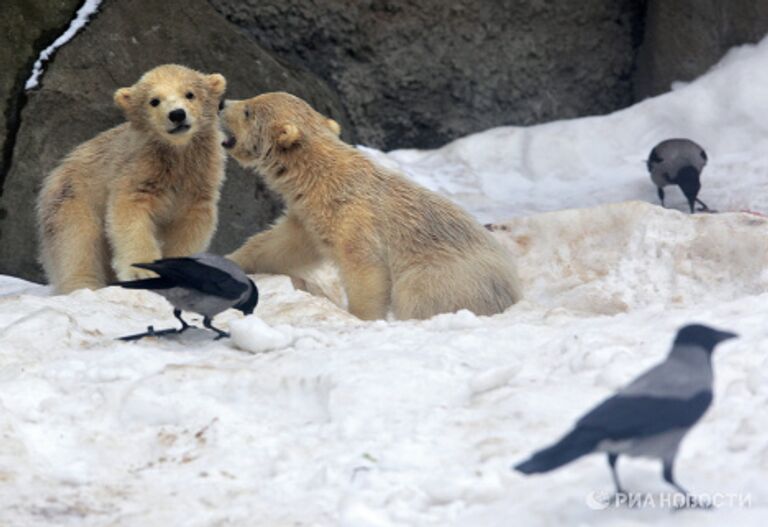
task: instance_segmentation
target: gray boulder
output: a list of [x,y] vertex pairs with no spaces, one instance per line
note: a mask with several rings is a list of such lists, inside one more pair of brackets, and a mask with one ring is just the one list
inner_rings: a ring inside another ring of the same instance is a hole
[[674,81],[690,81],[704,73],[721,59],[730,48],[747,43],[758,43],[768,32],[768,2],[764,0],[648,0],[643,42],[639,50],[637,68],[634,77],[635,94],[637,100],[667,92]]
[[24,99],[24,85],[34,62],[42,49],[67,27],[82,0],[1,0],[0,5],[0,195],[7,168],[10,163],[14,140],[19,122],[19,115]]
[[624,107],[632,102],[631,74],[642,21],[644,2],[633,0],[597,0],[563,1],[502,0],[488,1],[464,0],[346,0],[209,0],[213,6],[279,56],[305,67],[327,80],[338,90],[362,143],[386,149],[402,147],[434,147],[466,134],[505,124],[527,125],[549,120],[604,113]]
[[[285,90],[306,99],[318,109],[340,122],[350,140],[350,125],[334,92],[314,75],[278,60],[228,22],[206,2],[181,0],[108,0],[88,26],[57,53],[42,79],[42,88],[27,94],[27,102],[21,113],[21,123],[13,154],[13,163],[6,179],[0,205],[0,244],[3,248],[0,260],[0,273],[40,280],[44,277],[37,261],[34,209],[35,197],[41,181],[72,148],[122,121],[123,117],[113,103],[112,94],[119,87],[133,84],[145,71],[161,63],[179,63],[208,72],[220,72],[228,78],[228,98],[245,98],[264,91]],[[249,235],[262,229],[274,219],[281,209],[280,201],[266,190],[259,177],[238,167],[234,160],[229,160],[220,208],[220,224],[211,250],[225,253],[238,246]]]

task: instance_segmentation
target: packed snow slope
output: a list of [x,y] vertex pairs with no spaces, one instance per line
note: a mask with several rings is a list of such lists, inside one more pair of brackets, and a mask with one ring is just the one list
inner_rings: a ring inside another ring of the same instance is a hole
[[[232,330],[232,340],[216,341],[200,329],[179,337],[127,343],[115,341],[116,336],[175,324],[169,304],[151,293],[110,288],[51,297],[44,287],[5,277],[0,287],[0,526],[330,526],[353,527],[434,526],[481,527],[589,525],[764,526],[768,520],[768,273],[768,219],[738,210],[765,211],[766,134],[760,118],[768,115],[768,44],[734,50],[720,66],[694,83],[616,114],[527,128],[502,128],[465,138],[436,151],[369,152],[494,223],[494,232],[516,256],[526,299],[498,317],[477,317],[465,311],[422,321],[359,322],[330,300],[293,289],[287,277],[255,276],[263,297],[254,317],[228,310],[216,322]],[[654,461],[621,460],[619,468],[625,487],[656,499],[653,507],[601,507],[612,486],[604,457],[587,457],[551,474],[527,478],[511,471],[509,466],[559,437],[583,412],[666,355],[677,327],[694,320],[738,332],[742,338],[723,345],[715,355],[715,404],[682,445],[676,476],[685,487],[719,501],[714,509],[673,512],[660,499],[668,490]],[[722,213],[692,216],[641,202],[656,199],[642,162],[656,141],[675,136],[690,136],[709,149],[711,164],[705,169],[702,199]],[[339,291],[332,272],[317,276],[319,290]]]

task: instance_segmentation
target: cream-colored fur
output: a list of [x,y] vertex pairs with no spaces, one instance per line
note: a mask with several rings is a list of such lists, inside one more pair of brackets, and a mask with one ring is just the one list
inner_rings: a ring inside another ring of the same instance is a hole
[[468,214],[448,200],[421,187],[397,173],[381,167],[338,138],[339,124],[322,116],[302,100],[285,93],[269,93],[245,101],[227,101],[221,115],[231,153],[241,164],[257,169],[270,187],[284,198],[288,212],[271,228],[250,238],[241,248],[228,256],[249,272],[280,273],[296,276],[328,257],[338,265],[349,302],[349,312],[363,319],[383,319],[390,308],[398,319],[427,318],[439,313],[468,309],[480,315],[491,315],[505,310],[521,297],[510,255]]
[[[164,65],[149,71],[134,86],[117,90],[114,99],[129,121],[102,133],[73,150],[44,181],[37,204],[41,259],[49,280],[57,292],[66,293],[76,289],[102,287],[114,279],[127,280],[151,276],[151,272],[130,267],[134,263],[152,261],[161,257],[188,255],[206,249],[216,228],[219,193],[224,176],[225,155],[222,148],[217,109],[226,86],[225,78],[218,74],[206,75],[182,66]],[[170,119],[170,111],[182,109],[187,116],[181,126]]]

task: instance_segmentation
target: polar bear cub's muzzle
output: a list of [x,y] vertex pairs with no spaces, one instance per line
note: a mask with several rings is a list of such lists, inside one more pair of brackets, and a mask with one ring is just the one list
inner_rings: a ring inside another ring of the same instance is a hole
[[186,136],[194,128],[195,122],[195,108],[191,108],[187,101],[180,97],[170,96],[171,97],[155,97],[151,99],[149,103],[152,108],[153,119],[157,128],[174,137],[174,142],[187,140],[179,138]]
[[180,101],[169,101],[164,105],[166,110],[165,123],[167,133],[173,135],[184,135],[192,129],[194,124],[194,117],[190,113],[189,109],[184,106]]
[[181,134],[186,132],[192,127],[188,120],[187,112],[182,108],[177,108],[168,112],[168,120],[172,123],[172,127],[167,132],[171,134]]

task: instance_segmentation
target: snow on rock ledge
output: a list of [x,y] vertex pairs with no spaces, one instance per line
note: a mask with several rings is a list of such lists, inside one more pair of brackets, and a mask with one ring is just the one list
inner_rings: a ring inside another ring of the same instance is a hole
[[690,215],[641,202],[625,202],[584,209],[565,210],[515,219],[492,227],[506,246],[515,254],[526,300],[549,306],[600,314],[614,314],[653,304],[672,306],[691,306],[703,301],[735,299],[745,295],[756,295],[768,291],[768,219],[753,214],[733,213]]

